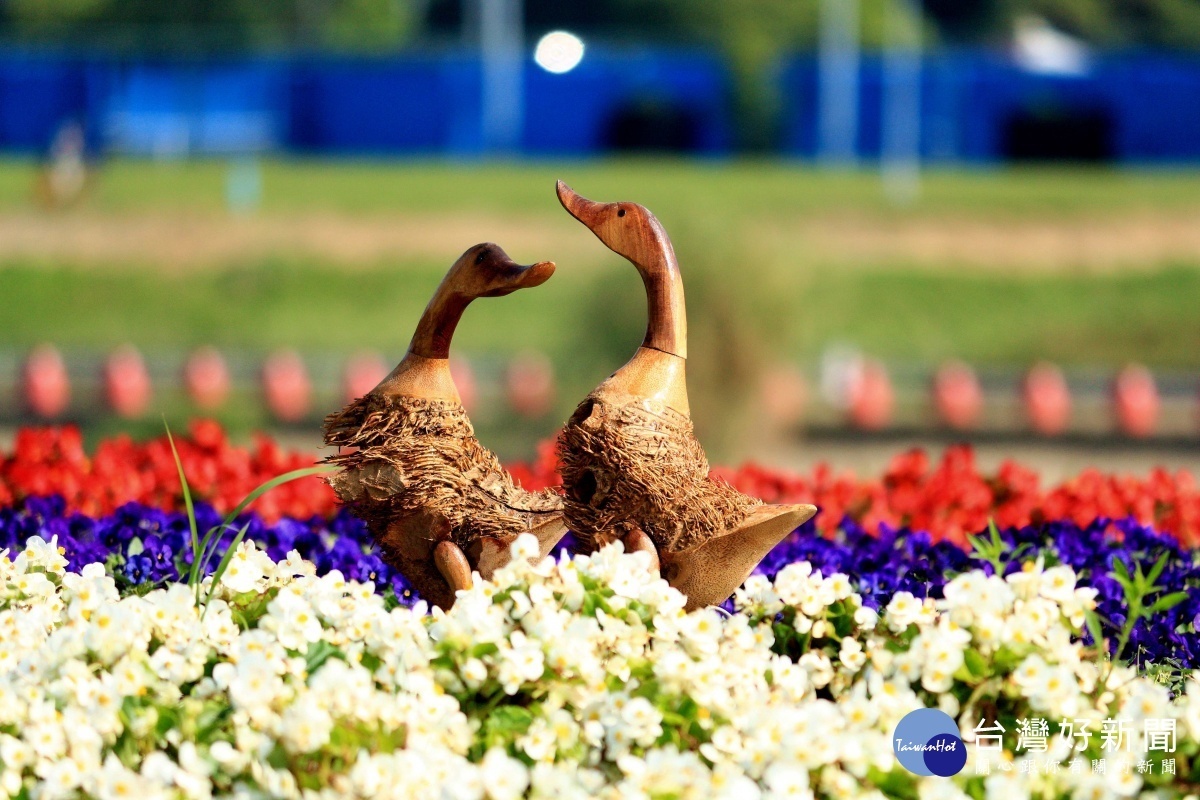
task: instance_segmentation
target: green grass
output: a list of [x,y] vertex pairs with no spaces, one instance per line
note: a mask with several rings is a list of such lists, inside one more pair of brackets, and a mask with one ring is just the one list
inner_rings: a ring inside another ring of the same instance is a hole
[[[300,212],[376,215],[484,213],[492,218],[570,227],[552,192],[557,177],[597,200],[636,199],[653,209],[672,233],[687,276],[694,395],[750,381],[754,369],[736,361],[754,352],[811,364],[831,342],[846,342],[888,359],[928,363],[955,356],[979,364],[1021,366],[1037,358],[1112,367],[1133,359],[1155,367],[1196,368],[1200,347],[1200,264],[1146,263],[1124,271],[1089,275],[1066,263],[1062,269],[974,269],[951,263],[910,263],[900,254],[850,266],[805,251],[803,233],[774,243],[756,241],[753,230],[794,231],[797,221],[833,215],[889,220],[911,215],[950,226],[958,219],[1061,221],[1112,219],[1123,214],[1200,214],[1200,174],[1065,168],[934,172],[925,176],[919,201],[903,209],[889,205],[873,172],[834,173],[769,161],[687,162],[658,159],[509,165],[480,163],[265,161],[262,214],[277,218]],[[284,346],[337,355],[368,347],[399,359],[425,304],[449,264],[401,256],[400,263],[329,264],[301,255],[279,256],[161,272],[152,264],[64,263],[33,258],[0,262],[0,351],[19,351],[41,340],[78,348],[105,348],[129,340],[152,354],[207,343],[248,352]],[[561,261],[555,278],[539,290],[475,302],[457,331],[454,352],[489,358],[532,346],[551,355],[561,378],[560,413],[634,351],[644,326],[644,295],[635,271],[596,243],[595,255],[536,254]],[[119,162],[105,164],[83,213],[129,215],[144,212],[223,214],[226,162],[181,163]],[[0,160],[0,214],[29,211],[32,165]]]
[[1153,271],[1105,275],[940,275],[924,273],[824,274],[814,281],[808,299],[819,312],[803,318],[793,341],[796,349],[809,355],[822,342],[840,338],[884,357],[929,361],[955,356],[977,363],[1020,365],[1041,357],[1069,364],[1115,365],[1132,360],[1163,367],[1196,367],[1200,346],[1200,270],[1178,267]]
[[[1200,269],[1180,268],[1106,275],[984,275],[859,270],[829,271],[793,279],[789,291],[741,297],[734,313],[752,314],[762,303],[765,317],[752,321],[792,359],[811,360],[831,341],[850,342],[887,358],[928,361],[954,356],[980,363],[1023,364],[1039,356],[1074,363],[1117,364],[1133,358],[1155,366],[1195,367],[1200,344]],[[176,350],[203,343],[254,350],[287,345],[315,351],[350,351],[367,346],[395,356],[404,351],[416,321],[443,272],[441,265],[415,265],[403,269],[341,270],[300,263],[269,263],[256,268],[160,276],[137,272],[108,272],[8,265],[2,271],[5,312],[0,321],[3,344],[20,349],[44,340],[67,346],[107,347],[129,340],[149,350]],[[637,273],[616,263],[583,275],[562,269],[543,288],[473,303],[454,338],[456,351],[483,355],[509,353],[526,346],[544,349],[558,362],[587,374],[612,367],[607,360],[632,350],[639,340],[645,312]],[[697,291],[688,316],[693,335],[704,336],[716,323],[707,312],[721,279],[694,270]],[[738,280],[753,283],[753,274],[741,272]]]
[[[1022,168],[998,170],[937,170],[925,175],[920,198],[913,206],[897,212],[886,200],[876,172],[824,172],[790,162],[762,161],[601,160],[507,164],[480,163],[271,160],[263,163],[264,211],[329,210],[352,212],[453,211],[518,212],[559,216],[553,192],[554,179],[562,178],[586,195],[600,199],[636,198],[665,218],[699,214],[736,219],[752,216],[845,210],[871,213],[970,212],[1023,215],[1194,208],[1200,205],[1200,172],[1175,173],[1086,168]],[[88,204],[105,210],[223,209],[227,162],[162,162],[123,161],[106,164]],[[34,167],[26,161],[0,161],[0,210],[27,206]]]

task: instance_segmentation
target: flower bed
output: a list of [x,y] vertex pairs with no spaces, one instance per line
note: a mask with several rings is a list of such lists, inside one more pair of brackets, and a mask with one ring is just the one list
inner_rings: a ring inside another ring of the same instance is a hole
[[[644,555],[624,555],[617,544],[593,556],[530,564],[521,558],[460,597],[449,614],[394,607],[380,594],[333,571],[320,578],[296,552],[280,562],[244,542],[209,603],[197,606],[188,586],[176,583],[142,594],[123,592],[99,564],[71,573],[56,544],[34,537],[14,559],[0,558],[0,763],[0,788],[12,795],[51,797],[261,796],[420,797],[913,797],[1127,797],[1156,786],[1167,796],[1183,796],[1195,786],[1200,737],[1200,687],[1175,696],[1129,667],[1116,666],[1077,639],[1095,591],[1077,587],[1070,567],[1025,569],[1003,579],[972,570],[946,584],[940,602],[899,592],[878,612],[865,605],[844,575],[822,575],[802,562],[747,582],[730,616],[712,609],[683,614],[683,597],[650,574]],[[952,779],[918,778],[897,765],[890,734],[907,711],[937,707],[959,720],[969,755],[965,770]],[[1117,749],[1100,733],[1107,719],[1130,727]],[[518,557],[537,551],[531,536],[513,545]],[[1029,725],[1053,719],[1044,737]],[[1144,734],[1168,729],[1171,742]]]
[[[909,527],[965,546],[967,536],[983,530],[992,518],[1000,528],[1016,528],[1067,519],[1084,528],[1099,519],[1130,519],[1172,535],[1189,546],[1200,544],[1200,490],[1190,473],[1156,470],[1144,478],[1108,475],[1090,469],[1063,484],[1043,489],[1036,472],[1009,461],[991,475],[979,472],[968,447],[953,447],[935,467],[921,450],[901,454],[880,479],[860,479],[821,467],[805,476],[748,465],[735,469],[718,468],[714,472],[743,491],[771,502],[812,502],[821,509],[817,525],[824,534],[834,533],[846,518],[874,534],[883,527]],[[89,457],[75,428],[21,429],[12,452],[0,455],[0,506],[31,496],[61,495],[70,509],[94,516],[108,514],[129,501],[167,510],[180,509],[180,484],[166,436],[139,444],[121,436],[103,441]],[[176,442],[193,494],[225,513],[265,479],[311,463],[311,454],[285,452],[266,437],[259,437],[251,450],[231,445],[217,423],[201,420]],[[338,507],[332,492],[316,477],[282,486],[259,501],[255,509],[267,520],[333,515]],[[511,471],[529,489],[557,485],[552,444],[546,443],[536,463],[510,465]]]
[[[213,592],[187,584],[193,550],[168,443],[109,440],[88,457],[71,429],[23,430],[13,452],[0,457],[0,792],[33,797],[296,795],[309,791],[364,797],[881,797],[1106,797],[1155,789],[1172,798],[1200,790],[1200,690],[1189,676],[1200,661],[1200,569],[1193,549],[1197,492],[1187,474],[1127,480],[1093,473],[1042,492],[1033,473],[1013,464],[982,477],[965,449],[954,449],[932,469],[920,453],[901,456],[881,480],[782,475],[747,466],[725,476],[766,499],[816,499],[822,513],[775,549],[726,609],[682,614],[682,598],[617,546],[588,558],[567,555],[532,566],[520,560],[462,596],[449,614],[431,613],[379,557],[361,523],[336,507],[325,485],[308,478],[270,492],[224,534],[220,554],[243,526],[247,534]],[[311,461],[261,440],[253,451],[231,447],[217,427],[201,422],[178,447],[205,531],[259,482]],[[919,778],[900,768],[889,741],[900,716],[925,705],[954,716],[969,746],[966,768],[952,780]],[[548,482],[554,465],[546,447],[538,464],[513,469],[530,486]]]
[[[1164,559],[1159,585],[1175,590],[1187,588],[1193,594],[1174,607],[1135,621],[1123,656],[1176,669],[1200,667],[1200,634],[1195,630],[1200,601],[1200,563],[1173,538],[1130,520],[1081,526],[1069,521],[997,532],[1003,549],[990,559],[945,540],[937,541],[927,533],[888,527],[874,534],[848,519],[833,536],[821,536],[812,520],[772,551],[756,571],[770,579],[791,563],[806,562],[825,574],[844,573],[869,608],[884,608],[899,591],[921,598],[941,598],[948,580],[975,567],[989,573],[1012,573],[1039,559],[1045,565],[1067,564],[1077,575],[1081,585],[1097,590],[1097,613],[1113,647],[1130,613],[1125,589],[1113,576],[1114,562],[1148,573],[1159,559]],[[61,498],[31,498],[19,507],[0,508],[0,547],[19,552],[32,537],[54,538],[70,571],[91,563],[104,563],[123,591],[134,591],[185,578],[192,562],[187,515],[132,503],[98,519],[67,511]],[[218,557],[243,525],[248,539],[273,558],[282,561],[293,550],[313,565],[320,576],[336,571],[348,579],[373,583],[403,606],[412,606],[418,599],[401,576],[383,562],[364,524],[343,510],[328,518],[313,516],[301,521],[286,516],[268,524],[254,512],[241,517],[226,533]],[[213,507],[202,503],[195,508],[201,531],[217,526],[222,519]],[[567,537],[556,552],[569,552],[573,542]]]

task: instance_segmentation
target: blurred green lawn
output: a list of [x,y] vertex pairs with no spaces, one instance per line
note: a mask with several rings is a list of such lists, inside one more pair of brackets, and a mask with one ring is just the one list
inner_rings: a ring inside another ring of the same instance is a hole
[[[844,212],[869,219],[984,220],[1042,221],[1139,214],[1200,212],[1200,173],[1140,172],[1094,169],[1023,169],[929,174],[916,205],[899,209],[887,204],[875,174],[824,172],[780,162],[686,162],[659,159],[522,165],[277,161],[263,163],[262,215],[281,217],[315,210],[350,215],[458,214],[466,210],[514,216],[560,232],[571,226],[552,195],[553,179],[563,177],[594,198],[641,200],[669,225],[688,278],[691,328],[702,331],[713,316],[756,329],[750,339],[777,348],[779,357],[810,361],[831,341],[852,343],[886,358],[932,361],[953,356],[981,363],[1023,364],[1037,357],[1107,366],[1135,358],[1155,366],[1195,366],[1200,342],[1200,264],[1159,263],[1102,272],[973,268],[953,263],[880,263],[850,268],[822,263],[799,248],[761,240],[752,232],[776,217],[781,229],[810,216]],[[448,263],[434,263],[427,255],[348,268],[294,253],[178,271],[118,263],[111,270],[65,260],[25,257],[0,261],[0,346],[21,348],[39,341],[104,347],[128,340],[150,350],[210,343],[254,350],[283,345],[340,351],[369,347],[398,355]],[[595,263],[584,269],[565,263],[545,288],[473,305],[459,331],[455,344],[468,352],[503,353],[532,345],[563,362],[594,360],[600,373],[636,344],[645,315],[636,274],[595,242]],[[127,216],[142,212],[221,215],[228,165],[222,162],[107,164],[82,213]],[[0,162],[0,213],[29,213],[32,166],[26,162]]]
[[[92,351],[129,341],[168,364],[193,345],[209,344],[253,354],[278,346],[295,347],[334,363],[355,349],[376,349],[391,361],[401,357],[421,311],[456,253],[490,235],[520,258],[554,258],[560,269],[545,287],[473,304],[457,331],[454,348],[494,370],[499,358],[528,347],[546,352],[558,372],[559,401],[553,413],[536,422],[497,417],[501,403],[475,413],[482,434],[501,454],[528,457],[531,443],[550,434],[582,395],[633,353],[645,324],[645,299],[638,275],[563,213],[552,191],[559,177],[595,200],[635,200],[651,207],[672,234],[687,279],[692,403],[712,449],[715,429],[736,432],[735,418],[766,362],[781,359],[811,366],[830,343],[848,343],[887,360],[931,364],[952,356],[980,364],[1021,367],[1038,358],[1108,368],[1133,359],[1157,367],[1196,369],[1200,355],[1200,237],[1190,238],[1190,219],[1200,226],[1200,173],[1142,172],[1095,169],[1016,169],[928,174],[916,204],[891,206],[874,173],[833,173],[782,162],[704,162],[653,159],[554,164],[480,164],[269,161],[262,164],[262,202],[257,212],[237,218],[224,209],[229,163],[108,162],[81,208],[41,213],[31,203],[34,168],[29,162],[0,162],[0,221],[13,241],[36,229],[21,251],[0,240],[0,350],[15,355],[39,341]],[[259,222],[269,223],[266,240],[332,219],[332,229],[375,235],[407,220],[396,242],[351,261],[299,248],[219,250],[220,258],[181,266],[153,256],[193,225],[234,242]],[[1043,253],[1040,236],[1048,230],[1070,246],[1075,236],[1097,236],[1084,251],[1101,258],[1106,241],[1124,252],[1117,264],[1092,268]],[[138,264],[90,242],[137,234],[147,239]],[[253,398],[221,413],[239,431],[269,422]],[[925,256],[922,241],[963,230],[956,256]],[[160,396],[160,408],[181,425],[191,408],[179,394]],[[1192,255],[1164,257],[1171,247],[1140,253],[1142,235],[1169,239]],[[974,258],[971,224],[984,226],[982,262]],[[99,418],[88,424],[94,434],[132,425]],[[336,386],[327,374],[318,405],[333,407]],[[858,246],[860,229],[873,246],[847,261],[840,251]],[[407,253],[410,231],[427,239]],[[75,250],[53,247],[75,235]],[[148,419],[138,431],[154,433],[158,423]]]
[[[931,361],[953,356],[984,364],[1021,365],[1040,357],[1073,364],[1116,365],[1132,359],[1156,366],[1195,367],[1200,359],[1200,269],[1180,268],[1100,276],[976,275],[850,271],[817,273],[792,297],[771,296],[772,317],[754,322],[768,326],[784,357],[809,361],[829,342],[851,343],[883,358]],[[0,270],[4,311],[0,316],[0,344],[21,348],[42,341],[104,348],[130,340],[145,349],[182,348],[202,343],[256,350],[279,346],[342,351],[370,348],[401,355],[423,308],[445,268],[430,264],[365,272],[325,269],[313,264],[265,264],[212,273],[169,275],[9,265]],[[456,333],[455,346],[465,353],[502,354],[526,347],[542,349],[558,361],[589,356],[600,344],[631,353],[645,324],[637,274],[615,267],[602,277],[574,275],[564,268],[544,288],[473,304]],[[702,304],[692,303],[692,332],[705,327]],[[598,285],[603,279],[628,284],[608,292]],[[754,300],[747,299],[745,313],[752,313]],[[607,314],[612,305],[627,313]]]
[[[636,199],[661,215],[708,214],[728,218],[732,224],[748,216],[845,209],[883,213],[906,213],[914,209],[895,209],[881,192],[877,173],[820,171],[797,163],[774,160],[711,161],[628,158],[577,162],[499,164],[470,162],[279,160],[263,162],[263,211],[330,209],[350,212],[468,210],[561,214],[549,193],[559,177],[595,198]],[[936,171],[925,174],[917,210],[932,212],[974,211],[1017,215],[1085,213],[1100,210],[1195,208],[1200,204],[1200,171],[1124,170],[1100,167],[1021,167],[993,170]],[[126,161],[107,164],[92,205],[111,210],[222,209],[228,164],[222,161],[156,162]],[[0,161],[0,209],[27,206],[33,167],[24,161]]]

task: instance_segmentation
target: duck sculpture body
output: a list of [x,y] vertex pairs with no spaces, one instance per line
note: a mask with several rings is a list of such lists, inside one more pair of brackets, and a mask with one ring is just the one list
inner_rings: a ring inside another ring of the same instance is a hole
[[583,198],[559,180],[556,193],[565,209],[594,233],[605,245],[634,264],[643,279],[649,304],[646,336],[631,360],[593,390],[570,418],[559,440],[560,469],[565,491],[565,519],[584,549],[595,549],[615,539],[622,539],[627,550],[650,552],[670,584],[688,596],[688,610],[723,602],[741,585],[761,559],[782,539],[817,512],[813,505],[766,505],[711,477],[705,453],[694,435],[686,387],[687,330],[683,285],[673,247],[661,223],[644,207],[631,203],[599,203]]
[[486,242],[468,249],[450,269],[423,313],[405,358],[375,389],[325,419],[325,443],[347,449],[327,460],[344,468],[329,480],[338,498],[367,523],[387,562],[400,571],[422,598],[444,609],[452,606],[457,590],[471,587],[473,569],[486,579],[510,560],[509,545],[522,532],[537,536],[541,555],[546,555],[565,533],[561,497],[551,490],[531,492],[518,488],[495,456],[478,442],[450,373],[449,350],[453,333],[467,305],[476,298],[500,296],[544,283],[555,271],[552,261],[520,267],[497,246]]

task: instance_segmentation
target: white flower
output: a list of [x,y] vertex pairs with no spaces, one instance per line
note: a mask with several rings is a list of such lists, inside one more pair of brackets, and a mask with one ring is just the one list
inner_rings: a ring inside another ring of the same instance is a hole
[[469,658],[463,664],[460,670],[461,677],[468,688],[476,690],[485,682],[488,676],[488,671],[486,665],[480,660],[476,658]]
[[[709,609],[686,615],[683,596],[616,546],[570,560],[515,563],[461,594],[451,612],[386,608],[375,588],[332,573],[321,578],[297,554],[277,565],[256,547],[240,548],[244,571],[221,590],[201,621],[189,587],[177,585],[122,599],[101,564],[64,574],[44,542],[17,567],[0,557],[0,644],[0,729],[21,734],[0,733],[0,792],[33,797],[174,797],[207,800],[219,789],[248,800],[252,793],[309,800],[339,797],[545,798],[782,797],[883,800],[871,783],[898,769],[889,736],[901,718],[916,707],[937,707],[958,720],[968,739],[982,708],[998,702],[1023,714],[1091,721],[1094,732],[1105,718],[1177,720],[1180,750],[1190,753],[1200,735],[1200,680],[1176,699],[1129,667],[1112,668],[1107,688],[1096,688],[1109,670],[1076,636],[1078,617],[1096,598],[1065,569],[1034,564],[1011,583],[973,570],[956,578],[937,602],[899,593],[880,616],[865,608],[843,575],[824,578],[805,563],[788,566],[774,583],[753,576],[738,594],[739,615]],[[1112,757],[1107,780],[1017,771],[1029,760],[1004,757],[983,784],[988,797],[1136,796],[1142,781],[1121,757]],[[793,625],[805,649],[798,659],[775,653],[774,613],[787,601],[796,611]],[[969,702],[960,702],[953,677],[978,655],[997,672]],[[962,781],[916,780],[919,800],[962,800]],[[507,696],[521,693],[520,730],[488,724],[493,707],[514,703]],[[321,763],[322,788],[301,790],[294,764]],[[659,746],[665,732],[695,731],[704,745]],[[1074,742],[1052,735],[1048,755],[1063,762]],[[605,598],[585,614],[586,586],[600,586]],[[1021,662],[1009,674],[995,652],[1020,653]],[[127,767],[113,752],[119,740],[135,754]],[[271,591],[265,606],[235,593]],[[855,625],[829,612],[839,602]],[[354,736],[367,749],[346,751]]]
[[892,631],[900,632],[916,622],[920,617],[922,610],[922,605],[910,592],[903,591],[895,593],[885,610],[885,618],[888,626]]
[[721,629],[721,622],[718,614],[715,610],[707,608],[694,612],[681,620],[678,627],[684,644],[691,653],[696,656],[702,656],[715,654],[719,647],[718,636]]
[[244,541],[239,544],[221,577],[221,584],[233,592],[238,593],[250,592],[258,588],[259,583],[265,576],[262,563],[255,555],[256,547],[252,541]]
[[38,793],[38,799],[54,800],[71,796],[82,783],[84,776],[84,772],[80,765],[72,758],[59,758],[47,763],[46,767],[38,773],[41,780]]
[[650,746],[662,733],[661,721],[662,717],[659,711],[647,700],[641,697],[635,697],[625,703],[620,713],[621,720],[627,727],[627,732],[631,739],[644,746]]
[[858,640],[847,637],[842,640],[839,654],[839,658],[844,666],[851,672],[857,672],[866,662],[867,656]]
[[854,620],[856,625],[867,631],[872,631],[877,624],[879,617],[877,612],[870,607],[862,606],[857,609],[854,613]]
[[482,779],[488,795],[493,800],[514,800],[522,796],[529,784],[529,774],[525,766],[519,761],[510,757],[501,748],[492,748],[486,754],[481,764]]
[[145,797],[149,795],[149,788],[140,776],[123,766],[116,756],[110,754],[105,761],[101,772],[96,781],[96,795],[103,800],[128,800],[135,797]]
[[783,602],[789,605],[799,605],[802,599],[808,591],[812,582],[810,578],[813,569],[808,562],[796,562],[786,566],[777,574],[774,584],[774,590]]
[[1069,566],[1059,565],[1046,570],[1041,574],[1038,590],[1042,597],[1062,603],[1069,601],[1074,597],[1076,577],[1075,573]]
[[281,722],[282,741],[289,750],[298,753],[310,753],[325,745],[328,741],[334,725],[332,718],[314,694],[303,694],[285,709]]
[[512,695],[518,691],[522,683],[536,681],[542,676],[545,668],[545,656],[538,645],[529,641],[522,632],[514,632],[510,638],[511,645],[502,650],[498,677],[506,694]]
[[540,552],[537,538],[531,534],[526,533],[519,535],[509,546],[513,561],[536,559]]
[[776,762],[765,770],[763,778],[768,790],[767,798],[795,798],[799,800],[811,800],[813,794],[810,788],[808,771],[797,764],[785,762]]
[[291,592],[283,591],[268,606],[269,615],[263,621],[264,629],[273,630],[284,648],[301,651],[307,650],[309,644],[319,641],[322,635],[322,627],[316,612],[307,600]]
[[25,573],[31,570],[40,568],[52,573],[62,574],[66,569],[67,561],[57,542],[57,535],[51,537],[49,541],[44,540],[41,536],[35,535],[27,540],[24,547],[13,561],[14,572],[18,574]]

